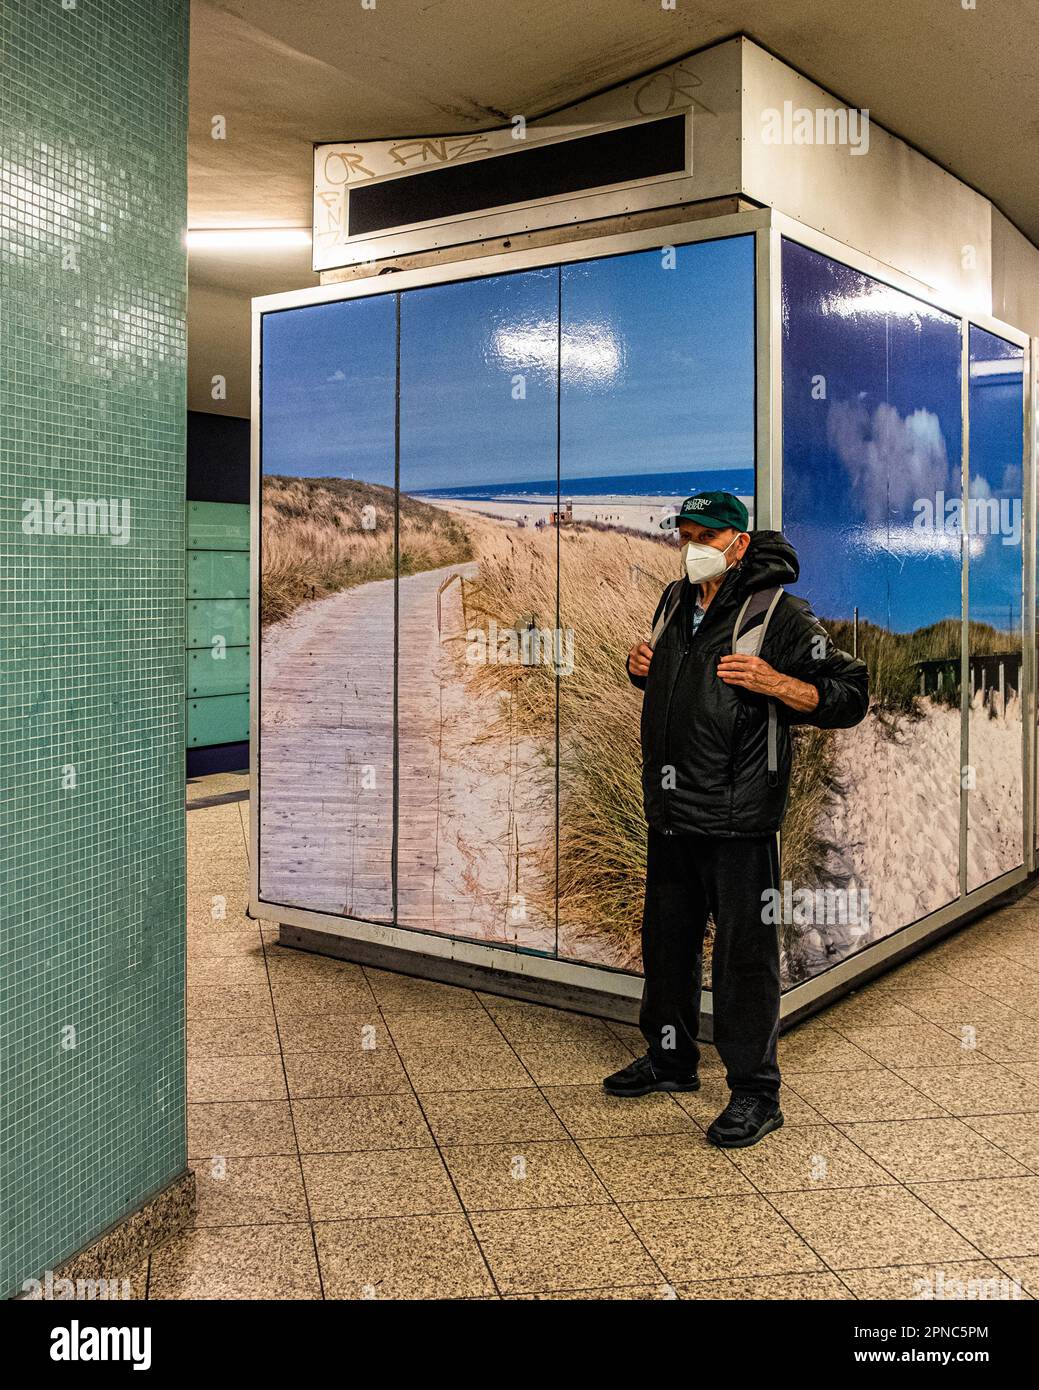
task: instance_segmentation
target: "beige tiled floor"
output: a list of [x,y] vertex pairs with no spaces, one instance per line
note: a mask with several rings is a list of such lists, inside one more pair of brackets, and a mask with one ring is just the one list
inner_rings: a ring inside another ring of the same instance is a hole
[[[722,1152],[707,1143],[704,1130],[728,1097],[719,1058],[705,1047],[700,1093],[624,1101],[603,1095],[600,1078],[645,1049],[637,1029],[286,950],[276,944],[276,929],[246,919],[247,802],[228,801],[189,812],[189,1149],[200,1196],[195,1229],[151,1257],[149,1298],[358,1298],[859,1299],[919,1297],[921,1288],[970,1289],[967,1280],[1018,1281],[1022,1297],[1039,1297],[1039,893],[977,923],[782,1037],[784,1128],[750,1149]],[[242,791],[246,779],[232,774],[192,784],[192,801]]]

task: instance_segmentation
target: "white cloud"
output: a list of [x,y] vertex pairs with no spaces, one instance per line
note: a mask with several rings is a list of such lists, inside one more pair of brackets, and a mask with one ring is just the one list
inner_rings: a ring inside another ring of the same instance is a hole
[[832,404],[827,419],[827,438],[844,468],[867,523],[887,523],[890,517],[910,513],[916,499],[933,496],[949,488],[950,474],[948,455],[937,415],[921,408],[902,418],[894,406],[882,402],[871,411],[861,402],[845,401]]

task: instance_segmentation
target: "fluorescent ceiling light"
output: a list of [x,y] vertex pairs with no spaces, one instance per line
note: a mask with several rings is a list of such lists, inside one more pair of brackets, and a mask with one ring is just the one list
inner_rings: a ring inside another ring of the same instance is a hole
[[295,250],[311,246],[311,231],[299,228],[230,228],[189,229],[186,234],[186,245],[189,250],[247,251],[262,250]]

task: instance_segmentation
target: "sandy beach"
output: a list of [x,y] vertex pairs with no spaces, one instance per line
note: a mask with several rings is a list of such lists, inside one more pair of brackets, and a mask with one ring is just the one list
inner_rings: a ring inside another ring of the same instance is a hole
[[[600,495],[593,497],[573,497],[573,520],[620,526],[657,535],[661,534],[659,524],[665,514],[675,512],[683,499],[679,497],[641,497]],[[414,493],[414,497],[424,502],[450,510],[471,512],[533,527],[539,520],[548,523],[556,505],[555,500],[536,500],[460,499]],[[746,504],[753,523],[753,497],[743,496],[741,500]],[[561,506],[565,508],[569,499],[563,492]]]
[[[848,789],[825,816],[820,832],[843,848],[829,866],[835,873],[849,875],[847,887],[869,893],[869,930],[830,923],[807,930],[804,941],[811,970],[820,968],[923,917],[958,896],[960,795],[959,776],[960,713],[923,697],[919,702],[922,719],[897,718],[888,728],[873,713],[852,729],[835,731],[840,774]],[[1008,701],[1006,712],[993,719],[978,694],[972,704],[969,722],[970,761],[977,781],[970,794],[967,869],[970,890],[1021,863],[1021,713],[1018,698]]]

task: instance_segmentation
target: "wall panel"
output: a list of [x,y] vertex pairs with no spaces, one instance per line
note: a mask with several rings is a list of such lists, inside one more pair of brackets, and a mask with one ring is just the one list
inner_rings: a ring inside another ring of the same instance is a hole
[[[961,634],[960,485],[960,332],[957,320],[888,285],[795,242],[783,240],[783,529],[798,551],[802,568],[797,590],[805,596],[839,645],[862,656],[870,670],[872,709],[863,723],[848,731],[799,730],[795,782],[782,838],[784,875],[794,896],[801,890],[825,895],[783,921],[787,984],[806,978],[956,899],[959,879],[960,785],[959,659]],[[928,826],[927,852],[920,853],[920,826]]]
[[969,330],[969,496],[966,531],[968,560],[969,642],[969,701],[967,783],[967,890],[972,890],[1022,863],[1023,770],[1021,676],[1023,644],[1022,497],[1024,349],[972,324]]
[[401,541],[399,560],[398,740],[400,763],[398,879],[398,920],[405,925],[555,952],[555,678],[532,635],[556,626],[556,534],[534,522],[557,505],[557,444],[558,269],[552,268],[411,291],[402,295],[400,354],[400,451]]
[[267,316],[264,323],[263,359],[261,541],[260,764],[259,875],[262,895],[272,901],[379,920],[393,917],[394,695],[396,518],[395,488],[396,298],[390,295]]
[[681,572],[675,533],[660,530],[660,520],[687,496],[703,489],[726,489],[744,498],[753,526],[755,437],[754,360],[754,239],[739,237],[587,261],[562,267],[560,447],[560,499],[574,517],[560,528],[560,628],[572,657],[560,682],[560,954],[572,959],[639,970],[645,843],[639,734],[641,698],[624,673],[627,651],[648,632],[661,591]]
[[[0,8],[0,298],[3,304],[3,364],[0,373],[0,502],[6,522],[0,535],[0,686],[0,837],[2,844],[0,967],[0,1294],[13,1293],[85,1246],[185,1172],[184,570],[186,203],[188,4],[182,0],[147,7],[129,0],[71,6],[7,0]],[[26,505],[43,507],[48,496],[73,502],[110,501],[118,529],[61,532],[23,528]]]

